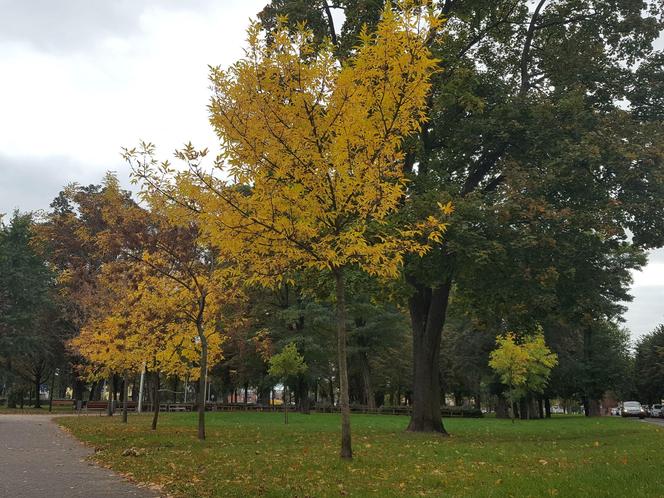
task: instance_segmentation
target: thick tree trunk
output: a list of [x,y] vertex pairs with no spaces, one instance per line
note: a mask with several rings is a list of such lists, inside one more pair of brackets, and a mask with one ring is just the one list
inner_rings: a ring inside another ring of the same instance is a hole
[[122,418],[122,422],[126,424],[128,421],[128,377],[125,372],[123,379],[123,388],[122,397],[123,403]]
[[444,284],[433,289],[423,287],[416,283],[411,282],[415,287],[415,292],[409,301],[409,306],[413,331],[413,366],[414,370],[413,399],[413,409],[410,422],[407,430],[415,432],[435,432],[447,435],[442,422],[440,398],[439,360],[442,328],[444,324],[451,288],[451,280],[448,279]]
[[340,457],[344,459],[352,459],[350,412],[347,362],[346,315],[345,292],[345,284],[343,272],[340,268],[334,272],[336,287],[337,334],[338,352],[338,369],[340,390],[339,397],[339,402],[341,414],[342,429]]
[[202,324],[198,323],[197,326],[201,344],[200,369],[198,400],[198,436],[199,440],[205,440],[205,404],[206,400],[205,397],[207,388],[206,384],[207,362],[207,339],[204,334],[204,330]]
[[601,415],[600,408],[600,401],[595,399],[591,399],[585,398],[584,401],[584,410],[585,416],[590,417],[596,417]]
[[305,414],[310,414],[309,383],[307,377],[303,375],[299,375],[297,379],[297,408],[300,413]]
[[152,424],[151,428],[153,431],[157,429],[157,425],[158,421],[160,406],[159,392],[160,386],[160,374],[157,369],[154,373],[153,401],[153,415]]

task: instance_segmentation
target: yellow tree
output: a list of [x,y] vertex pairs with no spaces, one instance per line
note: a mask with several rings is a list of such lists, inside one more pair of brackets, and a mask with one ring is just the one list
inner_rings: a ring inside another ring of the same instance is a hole
[[[197,199],[203,229],[217,246],[230,251],[250,269],[249,281],[269,286],[279,285],[292,270],[311,269],[329,274],[335,281],[336,295],[339,381],[342,424],[341,458],[352,458],[346,346],[345,272],[354,267],[373,275],[392,278],[399,274],[406,252],[426,253],[431,240],[438,242],[445,225],[433,216],[417,226],[396,226],[389,218],[406,202],[401,141],[418,130],[425,116],[425,102],[436,63],[423,42],[439,21],[429,10],[404,3],[398,10],[387,5],[375,33],[363,32],[352,57],[341,66],[329,41],[317,46],[310,31],[303,26],[292,34],[282,21],[270,36],[264,36],[259,25],[253,24],[248,31],[249,46],[245,57],[226,70],[215,68],[210,72],[214,93],[210,106],[211,121],[220,140],[223,152],[216,164],[234,181],[225,185],[204,172],[197,163],[203,153],[188,147],[178,155],[192,165],[193,177],[191,196]],[[451,206],[441,206],[441,211],[451,212]]]
[[147,208],[143,208],[134,203],[128,203],[114,178],[109,179],[103,194],[104,201],[100,210],[106,228],[95,236],[99,245],[118,254],[116,266],[123,265],[126,279],[113,289],[111,285],[102,286],[111,296],[114,306],[98,309],[97,315],[75,344],[94,364],[115,369],[114,345],[139,356],[142,360],[152,358],[155,367],[167,373],[185,375],[199,380],[198,407],[199,418],[198,437],[205,439],[205,375],[210,363],[220,360],[223,335],[221,319],[225,311],[240,299],[229,267],[205,241],[191,210],[183,210],[158,189],[144,184],[141,193]]
[[546,346],[542,329],[538,327],[534,335],[526,338],[519,342],[514,333],[509,333],[497,339],[497,347],[490,355],[489,365],[500,377],[501,382],[508,388],[506,395],[508,399],[513,423],[514,421],[514,404],[530,391],[542,393],[549,378],[551,369],[558,363],[557,356]]
[[[127,279],[128,269],[122,262],[110,263],[103,264],[96,278],[96,291],[90,298],[88,305],[88,317],[81,327],[78,335],[70,341],[70,345],[89,362],[86,366],[88,377],[95,380],[102,379],[111,379],[116,373],[123,377],[123,397],[124,401],[123,422],[127,422],[127,412],[126,407],[128,378],[130,374],[139,372],[143,361],[145,351],[144,343],[138,335],[131,305],[127,306],[127,297],[131,295],[131,282]],[[109,415],[112,413],[109,396]],[[94,308],[90,307],[91,302],[95,303]]]
[[[162,191],[149,184],[143,184],[141,191],[142,198],[149,208],[146,212],[148,229],[143,239],[128,244],[123,254],[147,268],[142,286],[142,304],[147,311],[163,308],[172,319],[167,332],[166,350],[165,354],[180,358],[182,367],[186,372],[192,363],[198,363],[198,374],[190,377],[199,380],[198,405],[198,439],[205,439],[205,415],[206,373],[211,363],[221,359],[221,346],[223,339],[222,319],[229,321],[226,312],[241,300],[231,267],[218,251],[214,250],[203,236],[193,211],[185,209]],[[123,222],[129,215],[118,220],[117,210],[107,213],[109,224],[115,219],[120,222],[113,226],[119,234],[124,230],[123,240],[131,241],[134,234],[125,232],[130,224]],[[141,209],[135,205],[134,210]]]

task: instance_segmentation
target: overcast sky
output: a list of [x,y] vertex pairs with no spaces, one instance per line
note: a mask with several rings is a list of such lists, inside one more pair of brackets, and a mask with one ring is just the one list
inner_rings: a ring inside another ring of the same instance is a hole
[[[213,147],[216,141],[207,120],[208,84],[208,64],[226,66],[242,55],[245,28],[268,0],[105,0],[0,0],[0,212],[8,213],[18,206],[22,211],[45,209],[65,184],[75,182],[83,184],[98,183],[106,170],[116,171],[127,186],[128,169],[120,157],[120,146],[134,146],[140,138],[158,144],[162,157],[168,157],[172,150],[190,140],[196,145]],[[664,251],[657,251],[644,271],[635,275],[633,291],[635,299],[625,317],[635,338],[664,322]]]

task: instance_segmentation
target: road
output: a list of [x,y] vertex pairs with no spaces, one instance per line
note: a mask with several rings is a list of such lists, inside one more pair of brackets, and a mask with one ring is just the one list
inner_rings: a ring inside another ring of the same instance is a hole
[[664,418],[646,418],[642,420],[643,422],[655,424],[664,427]]
[[25,498],[39,498],[43,497],[56,498],[65,497],[110,498],[152,498],[160,496],[151,490],[138,487],[110,471],[96,466],[85,459],[94,451],[83,445],[58,427],[49,415],[0,415],[0,497]]

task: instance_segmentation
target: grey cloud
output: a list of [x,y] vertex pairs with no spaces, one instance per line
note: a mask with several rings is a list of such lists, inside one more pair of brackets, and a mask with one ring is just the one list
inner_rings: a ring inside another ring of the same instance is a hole
[[658,325],[664,323],[664,285],[660,286],[642,287],[632,288],[631,293],[634,297],[634,300],[628,304],[628,310],[624,316],[627,328],[629,329],[633,338],[637,339],[643,335],[651,331]]
[[99,40],[109,35],[126,36],[138,31],[140,14],[148,7],[159,7],[174,10],[199,10],[214,3],[210,0],[189,0],[185,2],[174,0],[56,0],[0,0],[0,42],[20,42],[28,44],[41,51],[58,53],[85,50]]
[[660,263],[664,264],[664,248],[660,248],[660,249],[653,250],[649,252],[648,261],[650,263]]
[[[101,182],[106,169],[102,167],[90,167],[66,157],[54,157],[42,158],[6,156],[0,153],[0,213],[10,214],[15,208],[23,212],[44,209],[48,209],[51,202],[55,198],[65,185],[75,182],[84,185]],[[129,184],[125,167],[120,161],[117,168],[121,183],[125,186]]]

